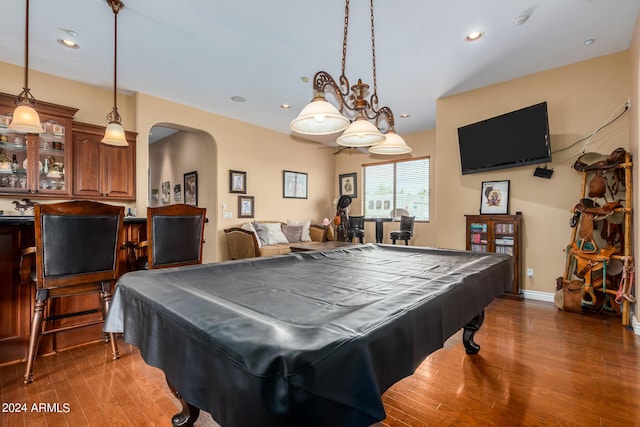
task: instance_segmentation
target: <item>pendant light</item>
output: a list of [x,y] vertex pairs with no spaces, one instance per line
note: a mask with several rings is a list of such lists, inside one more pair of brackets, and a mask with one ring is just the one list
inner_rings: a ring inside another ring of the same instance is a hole
[[[393,113],[389,107],[378,108],[376,69],[374,15],[373,0],[370,0],[370,18],[373,88],[373,92],[369,98],[369,85],[363,83],[360,78],[355,86],[350,86],[345,71],[349,17],[349,0],[346,0],[343,35],[342,58],[342,65],[339,84],[326,71],[320,71],[315,74],[313,82],[313,87],[315,95],[313,99],[290,124],[290,128],[295,132],[307,135],[329,135],[340,132],[344,132],[336,140],[339,145],[347,147],[369,147],[370,152],[376,154],[403,154],[410,153],[411,149],[393,129]],[[338,109],[325,100],[324,92],[328,87],[333,91],[339,104]],[[389,129],[385,135],[378,128],[379,119],[385,120],[389,125]],[[387,142],[387,137],[392,140]]]
[[14,111],[11,123],[9,125],[9,129],[19,132],[26,133],[41,134],[43,130],[37,111],[34,108],[36,101],[30,92],[28,81],[28,76],[29,66],[28,62],[29,54],[29,0],[26,0],[25,49],[24,84],[23,91],[17,97],[16,101],[17,107]]
[[126,141],[125,132],[121,124],[121,117],[118,112],[117,107],[117,20],[118,12],[124,8],[124,4],[119,0],[107,0],[107,3],[111,8],[114,14],[114,77],[113,100],[113,109],[107,116],[107,120],[108,124],[106,128],[105,135],[101,142],[108,145],[119,146],[129,146],[128,142]]

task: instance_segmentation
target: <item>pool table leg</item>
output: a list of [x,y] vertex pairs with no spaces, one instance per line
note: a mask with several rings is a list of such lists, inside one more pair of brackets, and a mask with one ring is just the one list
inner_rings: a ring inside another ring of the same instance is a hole
[[182,408],[181,412],[177,414],[172,417],[172,425],[176,427],[190,427],[194,425],[200,413],[200,409],[190,404],[184,400],[179,392],[178,392],[167,379],[167,383],[171,391],[174,395],[180,402]]
[[480,351],[480,347],[473,339],[476,332],[478,331],[482,324],[484,319],[484,310],[483,310],[467,324],[463,328],[463,343],[467,354],[476,354]]

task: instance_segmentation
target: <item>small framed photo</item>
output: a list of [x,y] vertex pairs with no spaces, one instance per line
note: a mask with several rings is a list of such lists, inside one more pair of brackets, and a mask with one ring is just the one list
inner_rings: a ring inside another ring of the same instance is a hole
[[510,183],[509,179],[504,181],[496,181],[482,182],[480,214],[509,214],[509,195]]
[[181,184],[175,184],[174,187],[174,198],[175,202],[177,202],[181,201]]
[[356,173],[350,173],[344,174],[339,175],[340,191],[340,196],[349,196],[352,198],[357,198],[357,177]]
[[230,186],[229,193],[237,193],[246,194],[247,190],[246,173],[247,172],[241,171],[230,170],[229,180]]
[[192,172],[186,173],[184,175],[183,189],[184,187],[184,203],[193,206],[197,206],[198,202],[198,191],[197,170]]
[[170,203],[170,181],[163,181],[161,184],[161,199],[162,203]]
[[283,173],[283,198],[296,198],[307,199],[308,179],[307,173],[288,171],[284,170]]
[[254,196],[238,196],[238,218],[254,218]]

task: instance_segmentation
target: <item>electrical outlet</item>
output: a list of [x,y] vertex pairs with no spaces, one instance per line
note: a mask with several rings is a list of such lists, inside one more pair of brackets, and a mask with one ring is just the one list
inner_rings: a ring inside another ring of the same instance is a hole
[[224,220],[225,219],[229,219],[233,218],[233,216],[232,212],[223,212],[222,216]]
[[529,277],[529,278],[533,277],[533,269],[531,268],[527,268],[526,273],[527,273],[527,277]]

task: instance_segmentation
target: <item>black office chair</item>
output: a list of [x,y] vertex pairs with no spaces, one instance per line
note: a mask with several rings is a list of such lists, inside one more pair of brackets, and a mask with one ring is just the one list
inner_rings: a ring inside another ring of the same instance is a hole
[[346,237],[349,242],[353,242],[353,238],[359,238],[360,243],[364,243],[364,237],[365,233],[364,226],[364,216],[348,216],[348,226],[346,232]]
[[[202,249],[204,241],[204,226],[206,219],[206,208],[200,208],[185,204],[176,204],[160,207],[148,207],[147,212],[147,240],[139,243],[128,242],[130,266],[131,270],[155,269],[191,265],[202,263]],[[140,252],[144,253],[140,256],[136,255]]]
[[[24,271],[36,289],[24,384],[33,382],[34,365],[41,335],[100,323],[104,321],[112,297],[111,288],[117,276],[117,271],[119,243],[122,237],[124,208],[91,201],[74,201],[34,206],[35,247],[24,250],[20,268],[22,281],[26,281]],[[50,299],[74,296],[88,293],[99,293],[102,307],[78,312],[50,315],[46,307]],[[54,324],[51,329],[42,330],[48,322],[70,317],[92,314],[102,311],[102,320],[88,319],[81,323],[61,326]],[[104,337],[110,340],[114,359],[120,358],[114,334],[110,333]],[[27,259],[31,262],[31,266],[25,269]],[[35,264],[32,256],[25,256],[35,254]]]
[[390,238],[395,245],[397,240],[404,240],[406,245],[408,245],[408,241],[412,238],[415,219],[415,217],[402,215],[400,222],[400,228],[398,231],[394,231],[390,233]]

